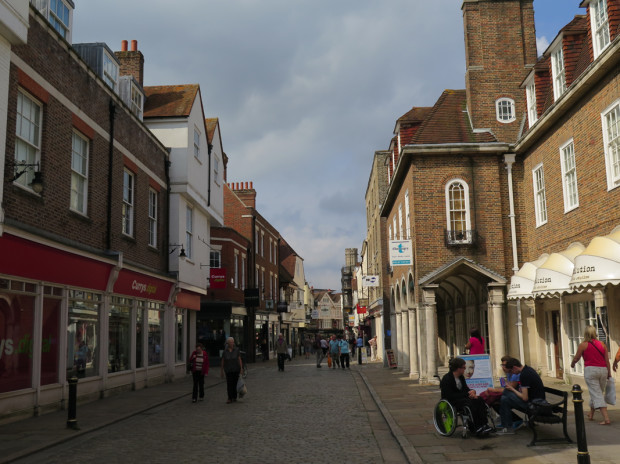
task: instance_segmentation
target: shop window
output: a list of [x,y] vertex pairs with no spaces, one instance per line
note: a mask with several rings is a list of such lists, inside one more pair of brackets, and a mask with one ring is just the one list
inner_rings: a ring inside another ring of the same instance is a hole
[[[594,300],[567,303],[567,333],[569,344],[569,359],[573,358],[580,343],[582,342],[585,329],[588,325],[594,326],[597,330],[599,340],[607,345],[608,341],[607,339],[608,323],[606,311],[602,311],[600,315],[597,315]],[[583,375],[584,370],[583,365],[583,360],[575,365],[575,368],[571,368],[571,373]]]
[[43,306],[42,337],[41,376],[40,385],[47,385],[59,382],[59,350],[61,303],[61,299],[46,297],[45,296]]
[[145,331],[144,328],[145,316],[144,318],[145,310],[145,301],[137,301],[136,318],[136,331],[135,336],[136,352],[135,367],[136,369],[144,367],[144,359],[143,355],[144,351],[144,341],[145,343],[144,335]]
[[23,389],[32,387],[32,352],[33,346],[34,296],[4,292],[0,292],[0,393]]
[[[164,363],[164,313],[163,308],[159,308],[153,309],[149,308],[148,313],[148,365],[150,366]],[[163,305],[155,305],[159,307]],[[149,305],[152,307],[153,304]]]
[[99,351],[99,338],[100,318],[99,313],[101,302],[101,295],[83,291],[71,290],[69,294],[69,301],[67,333],[67,378],[77,376],[78,378],[89,377],[99,375],[98,357]]
[[131,308],[133,304],[133,300],[120,297],[113,297],[111,303],[109,310],[109,335],[108,358],[108,373],[129,370],[131,369],[130,359],[131,339]]
[[182,309],[176,309],[175,318],[176,322],[175,339],[175,355],[176,353],[175,360],[177,362],[183,362],[185,358],[183,354],[184,338],[183,311]]

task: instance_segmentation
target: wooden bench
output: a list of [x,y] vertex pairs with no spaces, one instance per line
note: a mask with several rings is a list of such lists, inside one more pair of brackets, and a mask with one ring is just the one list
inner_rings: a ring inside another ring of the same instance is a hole
[[[559,390],[549,387],[545,387],[548,404],[542,405],[535,405],[530,403],[526,413],[529,427],[533,433],[533,439],[527,446],[534,446],[538,443],[561,442],[573,443],[568,434],[567,429],[568,397],[568,392]],[[563,428],[563,437],[556,437],[539,439],[537,432],[537,424],[562,424]],[[560,400],[555,402],[550,400],[560,398]],[[549,394],[556,398],[550,399]]]

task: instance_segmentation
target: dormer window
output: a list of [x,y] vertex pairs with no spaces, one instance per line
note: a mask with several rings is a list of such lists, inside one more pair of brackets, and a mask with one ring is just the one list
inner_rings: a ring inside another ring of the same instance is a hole
[[564,64],[563,51],[560,43],[556,50],[551,53],[552,71],[553,84],[554,96],[554,100],[557,101],[560,97],[567,89],[566,83],[565,68]]
[[595,59],[610,43],[609,23],[607,11],[607,4],[606,0],[592,0],[590,3],[590,13],[591,21],[594,57]]
[[534,76],[532,75],[526,84],[526,89],[527,111],[528,117],[529,127],[532,127],[537,120],[536,93]]
[[116,92],[118,88],[118,82],[119,68],[116,60],[111,57],[105,50],[103,56],[103,80]]
[[71,30],[72,14],[74,7],[73,1],[67,0],[31,0],[31,2],[47,19],[54,28],[63,38],[69,42],[71,41]]
[[515,121],[516,117],[515,112],[515,104],[513,99],[507,98],[501,98],[496,101],[496,117],[499,122],[504,123],[509,123]]
[[131,109],[134,114],[142,121],[143,109],[143,95],[139,88],[132,82],[131,85]]

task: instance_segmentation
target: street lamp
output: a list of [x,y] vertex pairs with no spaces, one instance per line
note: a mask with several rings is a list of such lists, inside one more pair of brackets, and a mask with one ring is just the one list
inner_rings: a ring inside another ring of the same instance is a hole
[[8,182],[13,182],[20,178],[24,174],[32,169],[34,177],[31,183],[27,185],[32,186],[32,188],[35,193],[40,194],[43,190],[43,185],[42,174],[39,168],[39,162],[33,163],[27,163],[24,161],[10,161],[9,166],[13,168],[14,172],[12,177],[8,178]]
[[172,249],[169,254],[171,254],[180,247],[179,259],[183,260],[187,257],[183,244],[171,244],[170,243],[169,248],[173,248]]

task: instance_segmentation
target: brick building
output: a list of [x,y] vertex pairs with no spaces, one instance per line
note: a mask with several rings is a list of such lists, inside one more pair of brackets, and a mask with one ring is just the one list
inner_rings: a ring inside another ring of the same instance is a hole
[[[562,377],[587,323],[595,324],[613,352],[618,346],[620,323],[617,317],[617,285],[620,281],[620,256],[614,253],[620,242],[615,227],[619,225],[617,179],[619,118],[620,2],[616,0],[580,3],[587,10],[565,26],[540,58],[536,55],[533,0],[466,0],[462,2],[467,70],[464,90],[446,90],[430,110],[407,128],[397,124],[391,148],[395,150],[386,168],[389,186],[380,215],[386,219],[390,246],[400,242],[411,248],[411,262],[392,266],[389,278],[393,312],[392,347],[396,349],[399,367],[428,381],[451,356],[462,354],[471,327],[480,327],[495,370],[501,356],[508,352],[550,375]],[[570,374],[581,375],[579,365]]]
[[117,390],[140,388],[185,374],[187,311],[176,307],[177,281],[168,275],[168,152],[119,93],[118,62],[106,47],[90,47],[105,66],[94,67],[69,44],[71,23],[53,25],[31,5],[26,43],[11,46],[6,123],[7,133],[3,162],[2,209],[0,216],[0,310],[1,367],[0,414],[3,421],[61,407],[67,396],[67,377],[80,377],[79,396],[85,399],[101,397]]

